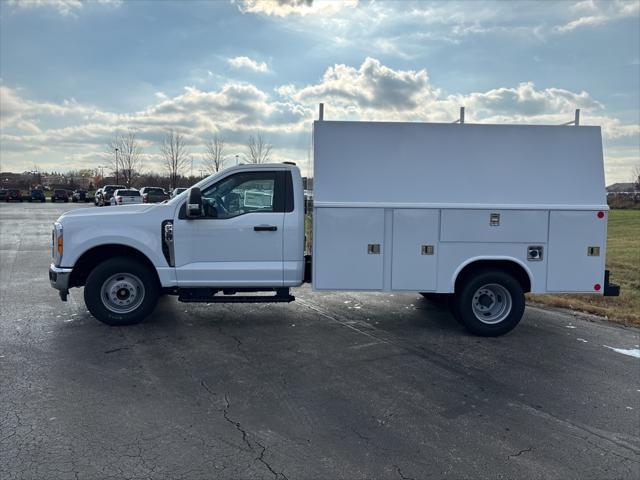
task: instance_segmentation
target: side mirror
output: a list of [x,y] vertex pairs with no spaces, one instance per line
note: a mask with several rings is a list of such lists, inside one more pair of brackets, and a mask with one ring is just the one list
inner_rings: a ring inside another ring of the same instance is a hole
[[187,218],[198,218],[203,216],[203,204],[201,190],[197,187],[193,187],[188,190],[186,209],[185,213]]

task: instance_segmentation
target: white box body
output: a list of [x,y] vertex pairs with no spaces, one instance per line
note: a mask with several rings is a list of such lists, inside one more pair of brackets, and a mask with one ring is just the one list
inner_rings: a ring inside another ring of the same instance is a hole
[[[316,290],[412,291],[450,293],[454,291],[456,278],[464,268],[478,261],[510,261],[526,272],[533,292],[579,292],[602,293],[606,247],[607,212],[600,127],[557,126],[344,122],[314,122],[314,190],[313,285]],[[542,247],[542,259],[528,257],[529,247]]]

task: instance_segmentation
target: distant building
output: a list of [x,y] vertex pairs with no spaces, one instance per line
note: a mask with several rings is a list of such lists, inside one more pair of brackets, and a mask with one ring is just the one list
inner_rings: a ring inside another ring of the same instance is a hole
[[636,184],[630,182],[628,183],[615,183],[611,185],[606,187],[607,193],[616,193],[631,192],[635,192],[637,188]]
[[41,182],[44,187],[49,187],[61,185],[65,184],[66,180],[64,176],[59,174],[46,174],[41,176]]
[[28,184],[28,176],[19,173],[5,172],[0,172],[0,186],[3,188],[24,188],[26,182]]
[[82,176],[70,176],[66,178],[68,186],[75,188],[88,189],[90,182],[91,184],[92,177]]

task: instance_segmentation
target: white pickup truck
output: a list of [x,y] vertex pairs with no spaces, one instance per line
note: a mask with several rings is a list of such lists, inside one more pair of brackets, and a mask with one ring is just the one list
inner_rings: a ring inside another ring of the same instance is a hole
[[574,292],[617,296],[620,287],[610,283],[605,267],[607,212],[600,127],[587,127],[318,121],[314,123],[314,190],[312,255],[305,255],[305,218],[303,186],[299,169],[293,164],[240,165],[223,170],[164,203],[126,206],[115,209],[78,209],[63,214],[53,225],[50,281],[65,301],[71,287],[83,287],[86,306],[96,318],[110,325],[134,324],[152,313],[161,294],[176,294],[182,302],[287,302],[295,300],[288,290],[310,280],[317,290],[384,291],[416,291],[426,296],[448,294],[453,315],[475,334],[487,336],[502,335],[517,326],[525,309],[524,293]]

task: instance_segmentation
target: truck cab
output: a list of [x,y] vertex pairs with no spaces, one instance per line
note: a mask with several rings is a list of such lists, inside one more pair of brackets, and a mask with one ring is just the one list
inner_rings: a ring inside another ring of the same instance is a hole
[[178,294],[182,301],[206,301],[215,304],[218,293],[271,292],[276,294],[263,297],[233,296],[234,301],[292,301],[287,288],[301,285],[304,277],[304,205],[301,175],[297,166],[286,164],[237,165],[207,178],[169,201],[159,204],[124,205],[117,209],[97,210],[79,209],[64,213],[55,224],[52,235],[53,262],[50,268],[50,281],[65,300],[70,288],[84,286],[85,303],[92,314],[105,323],[116,325],[136,323],[151,313],[159,295],[166,293]]

